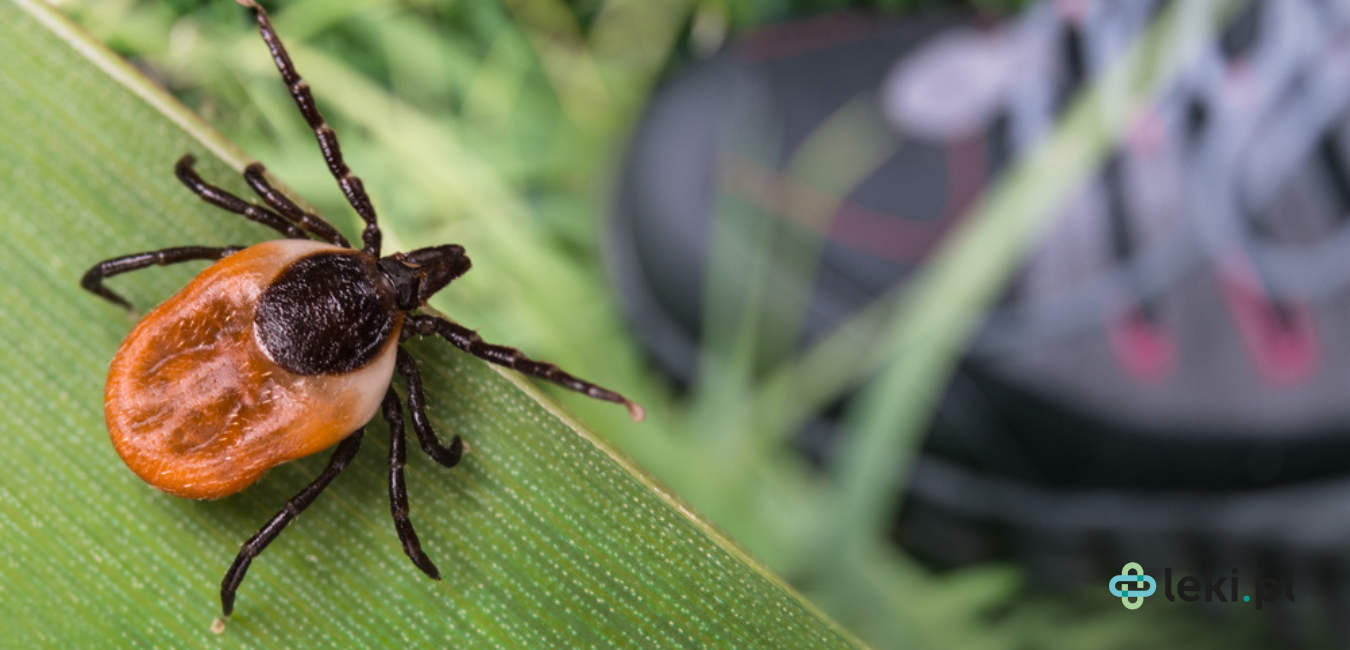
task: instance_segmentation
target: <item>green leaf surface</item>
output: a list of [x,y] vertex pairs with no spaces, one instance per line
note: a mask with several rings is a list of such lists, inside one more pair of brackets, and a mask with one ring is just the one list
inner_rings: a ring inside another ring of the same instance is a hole
[[[108,443],[102,416],[102,387],[109,359],[134,321],[77,287],[83,270],[105,257],[172,246],[246,244],[270,238],[271,232],[201,203],[174,180],[171,163],[184,152],[198,153],[202,176],[240,193],[241,154],[165,94],[40,1],[0,1],[0,224],[0,392],[4,466],[0,480],[0,643],[10,647],[196,646],[328,647],[858,647],[857,643],[719,533],[522,379],[429,340],[412,344],[426,380],[432,421],[442,434],[460,433],[474,450],[459,468],[444,470],[417,452],[410,454],[409,489],[415,523],[427,550],[446,578],[438,583],[423,577],[402,554],[387,511],[386,427],[372,423],[361,455],[308,512],[254,563],[226,632],[218,638],[209,630],[218,610],[218,585],[239,544],[324,466],[324,454],[278,468],[245,492],[216,502],[196,502],[160,494],[127,470]],[[164,299],[202,267],[197,265],[145,270],[111,282],[143,309]]]

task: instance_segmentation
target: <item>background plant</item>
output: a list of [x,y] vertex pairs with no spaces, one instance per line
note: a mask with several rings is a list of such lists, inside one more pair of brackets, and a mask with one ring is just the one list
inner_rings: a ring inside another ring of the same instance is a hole
[[[954,352],[892,367],[878,394],[914,393],[904,410],[862,409],[854,422],[860,439],[874,440],[885,453],[856,452],[882,461],[841,477],[817,474],[781,444],[804,413],[793,404],[825,401],[858,381],[823,362],[834,354],[811,355],[760,382],[736,365],[679,394],[646,367],[622,322],[605,278],[600,249],[610,173],[637,114],[662,74],[713,49],[737,30],[807,12],[859,6],[856,2],[629,0],[558,1],[302,0],[278,5],[274,19],[382,213],[393,249],[451,240],[467,246],[478,270],[452,286],[436,304],[495,340],[508,341],[631,394],[652,413],[647,426],[634,428],[615,410],[564,397],[568,406],[781,574],[796,579],[819,604],[878,647],[1119,647],[1177,639],[1232,644],[1240,629],[1221,635],[1180,614],[1132,618],[1097,589],[1069,602],[1029,592],[1016,568],[988,567],[935,576],[879,541],[875,533],[913,439],[887,437],[899,418],[920,422]],[[327,215],[354,225],[241,10],[231,1],[68,0],[59,5],[109,45],[126,54]],[[947,311],[922,311],[924,294],[899,302],[880,306],[859,327],[891,342],[896,359],[934,331],[967,326],[1020,249],[974,238],[930,286],[969,289]],[[1063,187],[1038,181],[1033,171],[1004,208],[1003,224],[1033,212],[1018,200],[1045,200]],[[1103,135],[1082,124],[1064,142],[1092,147]],[[863,3],[876,10],[905,11],[914,2]],[[960,261],[987,258],[997,250],[995,268]],[[1010,2],[983,2],[983,10],[1007,10]],[[1081,170],[1093,165],[1090,154],[1071,163]],[[720,337],[734,347],[734,331]],[[805,386],[802,377],[827,378]],[[854,513],[843,523],[833,513]]]

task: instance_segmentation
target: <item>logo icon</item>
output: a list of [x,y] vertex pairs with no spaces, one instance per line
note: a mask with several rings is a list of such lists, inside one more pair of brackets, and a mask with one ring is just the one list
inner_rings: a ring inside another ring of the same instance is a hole
[[[1121,574],[1111,578],[1108,584],[1109,591],[1114,595],[1121,596],[1122,604],[1128,609],[1135,610],[1142,606],[1144,598],[1154,594],[1156,590],[1156,581],[1150,576],[1144,574],[1140,564],[1132,562],[1126,564],[1122,567]],[[1125,588],[1126,584],[1130,588]]]

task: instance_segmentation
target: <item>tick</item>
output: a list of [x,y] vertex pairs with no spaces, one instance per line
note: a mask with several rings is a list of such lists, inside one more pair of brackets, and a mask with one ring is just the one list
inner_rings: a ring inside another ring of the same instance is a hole
[[403,472],[406,460],[403,405],[391,385],[396,371],[406,379],[408,412],[421,449],[446,468],[457,465],[466,449],[459,435],[443,446],[428,421],[417,363],[400,345],[412,336],[439,336],[466,353],[602,400],[624,404],[635,421],[644,418],[644,409],[619,394],[574,377],[552,364],[533,360],[512,348],[484,343],[474,331],[442,317],[418,312],[431,296],[471,268],[462,246],[442,245],[381,257],[381,235],[375,211],[358,177],[344,164],[337,137],[316,108],[309,86],[297,72],[263,8],[251,0],[237,0],[252,9],[262,37],[300,112],[314,132],[326,163],[350,205],[364,221],[361,250],[354,249],[337,229],[272,187],[258,162],[246,167],[243,178],[265,205],[245,200],[206,182],[194,170],[191,154],[176,163],[176,177],[204,201],[280,232],[285,238],[246,247],[179,247],[118,257],[98,263],[83,276],[82,287],[130,311],[131,304],[102,284],[109,277],[146,267],[201,260],[214,262],[178,293],[151,311],[125,338],[112,361],[105,392],[105,417],[114,447],[132,471],[153,487],[174,495],[198,499],[222,498],[248,487],[272,467],[337,446],[324,470],[244,544],[220,585],[222,612],[227,618],[251,562],[342,472],[358,451],[365,426],[380,410],[390,428],[389,486],[392,518],[405,553],[429,578],[440,579],[438,569],[422,550],[411,522]]

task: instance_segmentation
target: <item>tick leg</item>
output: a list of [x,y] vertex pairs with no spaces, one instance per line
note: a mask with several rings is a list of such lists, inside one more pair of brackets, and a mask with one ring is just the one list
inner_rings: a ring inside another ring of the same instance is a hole
[[299,228],[335,245],[350,248],[349,242],[335,227],[316,214],[302,209],[283,193],[273,188],[266,178],[264,165],[256,162],[245,167],[244,178],[256,194],[266,203],[283,216],[295,223]]
[[377,216],[360,178],[353,174],[344,162],[336,134],[318,111],[308,83],[300,77],[283,44],[275,31],[265,10],[253,0],[236,0],[239,4],[253,9],[260,33],[268,48],[284,82],[303,117],[314,132],[327,165],[349,203],[366,223],[362,236],[365,252],[380,258],[381,233],[377,223]]
[[421,545],[409,517],[409,508],[404,473],[406,462],[406,445],[404,424],[399,400],[391,385],[383,402],[383,415],[389,425],[391,440],[390,444],[389,473],[390,507],[396,530],[405,553],[419,569],[434,580],[441,580],[438,569],[422,550]]
[[116,275],[152,266],[164,266],[192,260],[218,260],[243,249],[243,247],[224,247],[218,248],[193,246],[172,248],[123,256],[102,261],[91,268],[82,277],[81,284],[83,288],[128,310],[132,309],[131,304],[119,295],[103,286],[103,280]]
[[359,449],[363,433],[363,429],[359,429],[340,443],[330,458],[329,463],[317,478],[288,501],[282,510],[275,515],[246,542],[224,577],[221,588],[222,613],[227,617],[232,613],[236,592],[244,578],[251,563],[281,532],[290,523],[314,501],[336,476],[346,468]]
[[445,467],[450,468],[458,464],[462,457],[464,448],[462,439],[456,434],[449,446],[442,446],[426,415],[424,394],[419,372],[414,359],[406,350],[400,347],[397,352],[397,369],[405,377],[408,393],[407,406],[420,444],[423,450],[437,462]]
[[404,328],[423,336],[438,335],[460,349],[492,363],[514,369],[525,374],[541,378],[596,399],[623,404],[634,421],[641,421],[645,416],[645,410],[639,405],[614,392],[577,378],[567,373],[554,364],[530,359],[518,350],[513,348],[485,343],[476,332],[445,318],[424,315],[416,316],[410,315],[405,320]]
[[260,206],[247,202],[231,193],[204,181],[194,170],[195,157],[191,154],[185,154],[175,165],[176,175],[181,182],[204,201],[212,205],[243,216],[247,219],[274,229],[286,237],[294,239],[309,239],[305,232],[276,214]]

